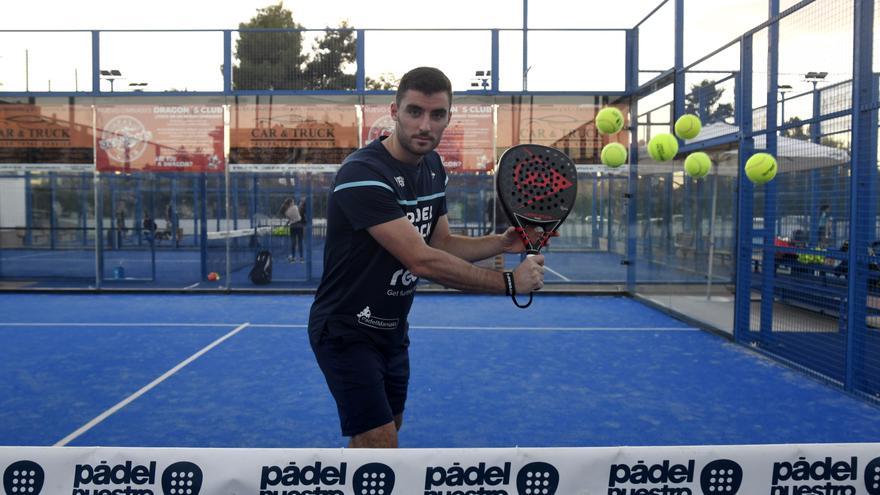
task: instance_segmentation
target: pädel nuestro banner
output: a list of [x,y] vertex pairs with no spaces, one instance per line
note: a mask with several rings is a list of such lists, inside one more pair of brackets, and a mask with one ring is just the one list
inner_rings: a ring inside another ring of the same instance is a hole
[[97,170],[104,172],[166,171],[181,172],[223,172],[225,168],[224,147],[224,111],[222,105],[117,105],[96,107],[97,135]]
[[93,168],[92,109],[88,106],[64,104],[10,104],[0,106],[0,164],[16,164],[16,169],[33,170],[30,165],[40,166],[46,170],[53,170],[48,164],[60,164],[67,165],[66,170]]
[[[480,172],[490,170],[494,167],[495,160],[492,141],[493,129],[493,104],[465,104],[452,106],[452,118],[436,150],[442,158],[444,165],[449,172]],[[380,136],[390,134],[394,128],[394,123],[391,118],[389,105],[364,105],[364,124],[363,133],[364,143],[369,143]]]
[[816,444],[735,446],[459,449],[216,449],[170,448],[0,447],[0,466],[5,494],[100,495],[132,494],[197,495],[595,495],[875,495],[880,494],[880,443],[856,444]]

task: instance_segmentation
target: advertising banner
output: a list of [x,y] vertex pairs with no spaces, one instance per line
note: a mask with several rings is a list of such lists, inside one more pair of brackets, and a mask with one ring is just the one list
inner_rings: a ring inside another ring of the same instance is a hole
[[[358,141],[356,109],[354,105],[335,105],[331,104],[299,105],[273,103],[269,104],[244,104],[231,106],[230,131],[230,157],[231,171],[244,170],[253,171],[264,165],[275,171],[279,170],[278,165],[303,165],[303,169],[314,170],[315,166],[332,169],[339,165],[346,156],[357,149]],[[296,166],[279,168],[286,170],[297,170]]]
[[225,171],[224,144],[224,110],[222,105],[116,105],[96,107],[97,169],[102,172],[202,172],[219,173]]
[[32,170],[29,165],[37,166],[44,170],[53,170],[47,164],[72,165],[63,169],[81,171],[84,166],[92,170],[94,162],[91,107],[72,104],[10,104],[0,106],[0,164],[13,165],[19,169]]
[[[463,104],[452,106],[452,118],[436,150],[440,155],[448,173],[468,172],[484,172],[494,168],[495,158],[493,151],[493,104]],[[390,115],[389,105],[365,105],[363,135],[364,143],[368,143],[380,136],[390,134],[395,127]]]
[[99,495],[130,494],[199,495],[398,495],[665,495],[796,495],[800,494],[875,495],[880,492],[880,443],[830,444],[723,446],[453,449],[262,449],[0,447],[0,465],[6,494]]

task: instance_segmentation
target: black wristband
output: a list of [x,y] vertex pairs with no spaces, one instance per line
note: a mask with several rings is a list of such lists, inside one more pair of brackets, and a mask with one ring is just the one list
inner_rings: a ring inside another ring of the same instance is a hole
[[505,294],[508,296],[512,296],[516,294],[516,291],[514,279],[513,272],[509,271],[504,271],[503,273],[505,284]]

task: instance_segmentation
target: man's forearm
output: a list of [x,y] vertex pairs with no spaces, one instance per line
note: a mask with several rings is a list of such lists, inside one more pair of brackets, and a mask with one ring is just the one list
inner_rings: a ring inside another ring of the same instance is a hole
[[445,286],[465,291],[492,293],[505,293],[505,282],[501,272],[480,268],[458,257],[453,253],[448,253],[443,250],[432,248],[430,255],[420,260],[417,266],[409,267],[410,271],[417,276],[426,278]]
[[477,261],[489,258],[504,252],[503,235],[493,234],[480,237],[472,237],[453,235],[448,236],[442,245],[432,246],[437,248],[464,260],[471,261]]

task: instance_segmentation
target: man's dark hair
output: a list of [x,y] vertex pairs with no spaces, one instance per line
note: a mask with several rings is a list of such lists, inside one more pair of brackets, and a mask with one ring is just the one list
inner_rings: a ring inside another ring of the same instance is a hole
[[452,93],[451,82],[443,72],[438,69],[431,67],[419,67],[409,71],[401,78],[396,95],[396,102],[399,106],[404,94],[408,90],[415,90],[423,93],[429,95],[439,92],[446,92],[449,98],[450,106],[452,102]]

